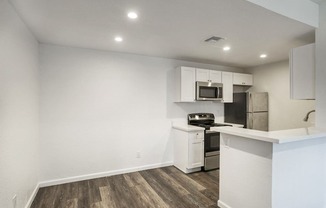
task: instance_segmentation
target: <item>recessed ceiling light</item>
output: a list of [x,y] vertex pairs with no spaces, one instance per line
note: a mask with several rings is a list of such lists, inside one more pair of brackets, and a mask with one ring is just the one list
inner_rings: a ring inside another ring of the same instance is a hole
[[260,58],[266,58],[267,56],[267,54],[262,54],[261,53]]
[[129,12],[128,15],[129,18],[132,19],[137,19],[138,17],[137,13],[133,12]]
[[119,36],[116,36],[114,40],[117,42],[122,42],[123,40],[123,38]]
[[229,51],[231,48],[228,46],[226,46],[222,49],[225,51]]

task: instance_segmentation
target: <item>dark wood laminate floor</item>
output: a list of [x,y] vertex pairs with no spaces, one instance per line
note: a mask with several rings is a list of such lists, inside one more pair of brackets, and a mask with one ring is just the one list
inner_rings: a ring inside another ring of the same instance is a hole
[[193,208],[197,207],[204,208],[210,208],[217,207],[219,175],[219,171],[199,172],[186,175],[174,167],[166,167],[107,177],[42,188],[38,192],[32,205],[31,208],[125,208],[150,208],[154,207],[161,208]]

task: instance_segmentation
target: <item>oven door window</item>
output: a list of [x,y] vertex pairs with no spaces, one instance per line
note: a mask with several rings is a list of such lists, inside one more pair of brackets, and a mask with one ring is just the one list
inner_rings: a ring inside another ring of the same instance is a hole
[[199,98],[217,98],[218,92],[218,88],[216,87],[212,87],[200,86],[199,89]]
[[216,132],[212,133],[207,133],[205,138],[205,152],[215,151],[219,151],[220,149],[220,133]]

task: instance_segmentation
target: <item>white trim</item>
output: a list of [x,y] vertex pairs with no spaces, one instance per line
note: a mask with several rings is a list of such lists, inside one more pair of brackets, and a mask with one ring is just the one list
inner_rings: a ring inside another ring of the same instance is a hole
[[40,182],[39,185],[40,188],[50,186],[57,185],[79,181],[86,180],[103,177],[121,174],[133,172],[150,169],[164,167],[173,165],[173,164],[172,160],[171,162],[160,163],[148,165],[137,167],[123,169],[110,171],[97,173],[83,175],[70,177],[59,179],[44,181]]
[[40,184],[38,183],[32,193],[29,199],[26,204],[25,208],[30,208],[31,204],[32,206],[32,202],[33,202],[40,187]]
[[218,203],[217,203],[220,208],[232,208],[220,200],[218,200]]

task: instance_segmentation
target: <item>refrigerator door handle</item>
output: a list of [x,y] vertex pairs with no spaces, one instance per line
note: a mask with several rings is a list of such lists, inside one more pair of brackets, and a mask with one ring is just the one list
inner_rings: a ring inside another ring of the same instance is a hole
[[[253,106],[252,97],[252,93],[249,93],[249,101],[250,99],[249,106],[249,112],[253,112],[253,108],[252,104]],[[252,119],[251,118],[251,120],[252,120]]]
[[251,129],[255,128],[254,127],[254,123],[253,125],[254,120],[252,116],[251,121]]
[[253,113],[247,113],[247,128],[249,129],[253,129],[254,122],[253,117]]

